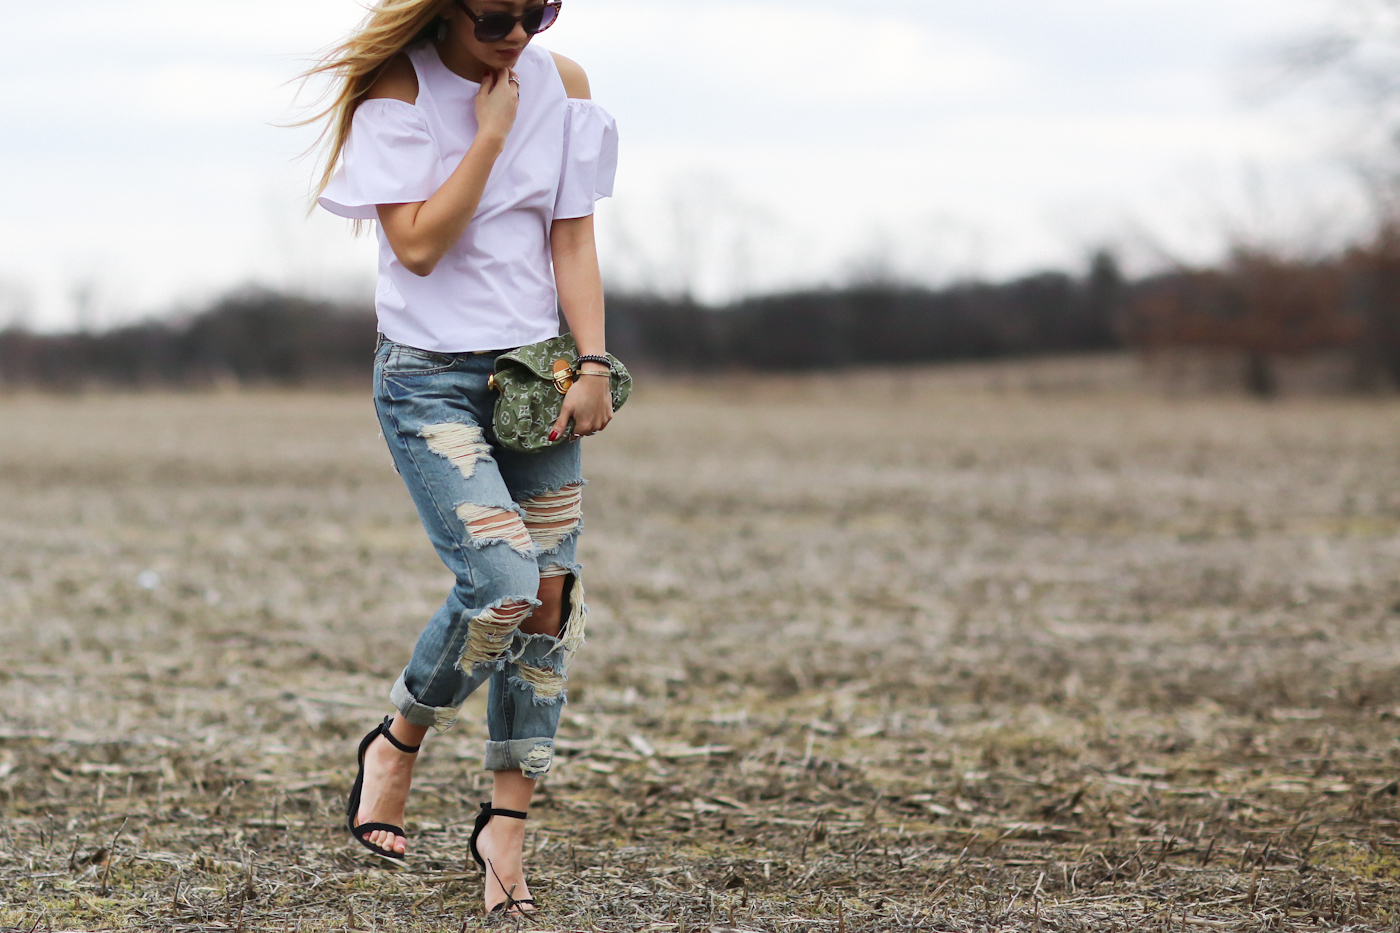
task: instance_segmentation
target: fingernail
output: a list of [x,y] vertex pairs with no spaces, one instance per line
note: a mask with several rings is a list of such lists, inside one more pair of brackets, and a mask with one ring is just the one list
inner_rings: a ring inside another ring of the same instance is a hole
[[549,438],[551,442],[556,440],[559,433],[557,429],[551,431]]

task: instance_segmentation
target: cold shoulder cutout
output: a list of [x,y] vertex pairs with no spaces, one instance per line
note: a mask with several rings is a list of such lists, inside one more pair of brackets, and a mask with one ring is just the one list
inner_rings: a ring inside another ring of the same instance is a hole
[[419,87],[417,75],[412,63],[406,54],[400,52],[387,64],[371,86],[365,100],[386,99],[396,99],[411,104],[416,103]]
[[587,75],[583,68],[577,63],[567,57],[551,51],[551,55],[564,85],[567,96],[572,99],[591,99],[591,90]]

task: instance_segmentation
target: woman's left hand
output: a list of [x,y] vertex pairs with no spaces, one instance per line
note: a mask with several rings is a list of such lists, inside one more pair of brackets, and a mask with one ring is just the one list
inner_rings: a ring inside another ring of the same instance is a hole
[[584,375],[580,374],[566,394],[560,415],[551,429],[550,438],[551,442],[568,434],[572,420],[574,434],[578,436],[589,436],[603,430],[614,416],[610,392],[610,378],[599,375]]

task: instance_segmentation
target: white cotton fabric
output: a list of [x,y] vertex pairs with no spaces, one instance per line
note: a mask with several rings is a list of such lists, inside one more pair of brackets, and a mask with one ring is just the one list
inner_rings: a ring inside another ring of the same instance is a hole
[[560,184],[555,206],[555,218],[573,218],[592,214],[596,200],[612,196],[618,152],[615,122],[609,114],[590,100],[568,99],[564,141],[565,156],[562,167]]
[[[474,218],[463,235],[428,276],[416,276],[399,262],[382,230],[378,228],[379,270],[376,303],[380,331],[390,340],[433,352],[455,353],[502,349],[541,341],[558,335],[557,299],[548,237],[553,220],[591,215],[596,199],[612,195],[617,159],[617,133],[614,119],[593,101],[568,98],[551,54],[530,44],[514,69],[521,81],[521,100],[516,120],[490,176]],[[319,199],[319,205],[344,218],[375,220],[378,205],[425,201],[452,175],[477,133],[473,99],[481,86],[448,70],[430,43],[408,50],[420,86],[415,104],[386,98],[366,101],[357,109],[338,170]]]

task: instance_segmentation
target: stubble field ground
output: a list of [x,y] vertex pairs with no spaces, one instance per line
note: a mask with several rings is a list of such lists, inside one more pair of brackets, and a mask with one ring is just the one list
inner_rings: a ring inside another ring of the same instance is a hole
[[[528,863],[543,910],[525,929],[590,931],[1381,930],[1400,928],[1400,408],[1394,401],[1169,398],[1113,380],[1094,388],[1061,367],[1009,366],[645,385],[604,438],[587,442],[585,577],[592,613],[561,730],[560,760],[532,808]],[[465,838],[483,789],[481,699],[473,698],[455,731],[429,739],[410,806],[411,866],[380,869],[338,828],[356,741],[386,710],[386,690],[448,583],[387,460],[364,392],[0,398],[0,929],[457,930],[483,923]]]

